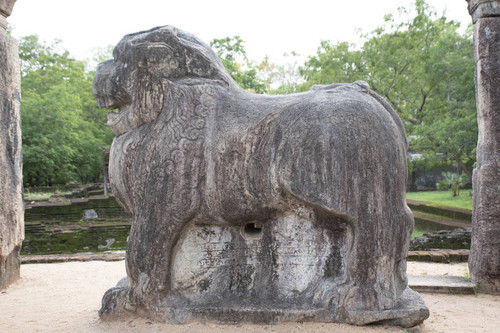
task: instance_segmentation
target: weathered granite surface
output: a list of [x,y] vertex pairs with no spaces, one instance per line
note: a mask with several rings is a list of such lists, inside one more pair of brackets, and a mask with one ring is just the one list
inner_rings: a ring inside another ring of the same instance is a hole
[[500,1],[496,0],[466,0],[468,3],[468,10],[473,20],[474,25],[478,20],[482,18],[495,17],[499,16],[500,12]]
[[134,216],[126,255],[127,277],[104,295],[100,316],[106,318],[134,313],[177,323],[201,320],[228,322],[277,322],[291,320],[335,321],[360,325],[376,322],[390,323],[409,327],[421,323],[430,314],[421,297],[407,287],[406,258],[414,220],[405,202],[406,162],[406,140],[402,123],[392,108],[363,82],[314,87],[308,92],[285,96],[255,95],[242,90],[230,77],[213,51],[196,37],[173,27],[167,26],[125,36],[114,50],[114,59],[100,64],[94,82],[94,93],[100,106],[121,111],[109,115],[108,123],[116,135],[111,150],[109,171],[113,192],[122,206]]
[[[24,234],[23,225],[24,210],[22,196],[22,160],[20,104],[21,100],[20,89],[20,77],[17,42],[6,34],[5,30],[0,27],[0,289],[4,288],[19,278],[20,270],[20,260],[19,253]],[[6,9],[4,0],[0,4],[0,11]]]
[[472,281],[476,283],[480,292],[499,294],[500,290],[500,1],[469,0],[469,11],[473,18],[474,23],[474,37],[476,68],[476,94],[479,130],[478,134],[477,163],[473,178],[473,224],[471,250],[469,260],[470,273]]

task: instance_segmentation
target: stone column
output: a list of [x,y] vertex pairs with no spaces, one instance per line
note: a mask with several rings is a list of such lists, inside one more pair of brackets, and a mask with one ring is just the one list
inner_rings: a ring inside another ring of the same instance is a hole
[[11,13],[15,0],[0,0],[0,289],[5,288],[20,277],[20,260],[19,253],[24,235],[24,217],[22,177],[21,117],[20,112],[21,97],[20,92],[20,74],[17,41],[6,33],[6,19]]
[[477,284],[480,292],[500,294],[500,0],[467,0],[469,13],[472,17],[474,25],[474,42],[476,66],[476,93],[479,133],[477,151],[477,166],[474,172],[473,181],[474,200],[473,205],[473,223],[472,240],[469,264],[472,281]]

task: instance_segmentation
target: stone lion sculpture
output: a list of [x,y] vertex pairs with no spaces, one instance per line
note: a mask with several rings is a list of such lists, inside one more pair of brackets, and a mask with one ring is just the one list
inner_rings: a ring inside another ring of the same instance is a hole
[[406,258],[414,219],[405,202],[406,162],[406,139],[402,123],[392,108],[363,82],[314,87],[308,92],[283,96],[256,95],[242,90],[231,78],[214,52],[195,36],[170,26],[166,26],[125,36],[114,49],[114,58],[99,65],[93,88],[99,106],[120,111],[109,115],[108,124],[116,135],[111,150],[109,170],[111,185],[116,199],[133,217],[126,257],[127,277],[104,295],[100,315],[104,318],[134,313],[172,322],[183,323],[196,320],[267,322],[290,320],[336,321],[361,325],[378,321],[412,327],[427,318],[428,310],[418,294],[407,287]]

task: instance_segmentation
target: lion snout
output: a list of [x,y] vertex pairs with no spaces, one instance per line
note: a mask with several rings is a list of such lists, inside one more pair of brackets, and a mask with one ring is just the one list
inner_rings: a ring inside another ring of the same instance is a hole
[[102,63],[98,66],[96,74],[93,81],[93,93],[96,99],[99,108],[115,109],[130,104],[131,100],[130,94],[126,91],[124,82],[121,76],[117,75],[117,63],[113,60],[109,60]]

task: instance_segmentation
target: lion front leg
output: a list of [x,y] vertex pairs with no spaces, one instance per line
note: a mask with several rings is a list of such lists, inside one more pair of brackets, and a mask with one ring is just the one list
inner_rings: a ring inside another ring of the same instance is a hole
[[173,250],[185,225],[189,221],[174,221],[172,217],[164,217],[156,221],[149,220],[135,220],[132,227],[127,247],[126,260],[127,278],[122,279],[116,286],[107,291],[102,300],[102,307],[99,313],[101,317],[112,317],[127,314],[150,312],[158,308],[164,302],[171,292],[171,267]]

